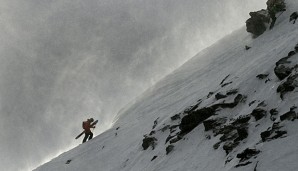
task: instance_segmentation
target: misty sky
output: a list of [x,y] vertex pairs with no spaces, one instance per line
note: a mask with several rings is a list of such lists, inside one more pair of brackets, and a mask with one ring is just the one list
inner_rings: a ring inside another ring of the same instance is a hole
[[83,0],[0,0],[0,137],[0,167],[7,171],[24,170],[31,170],[39,165],[64,151],[80,144],[82,140],[74,140],[75,136],[81,132],[81,122],[91,116],[100,121],[93,134],[97,135],[111,126],[114,117],[120,109],[144,91],[204,48],[210,45],[225,35],[244,25],[250,11],[258,10],[265,7],[265,0]]

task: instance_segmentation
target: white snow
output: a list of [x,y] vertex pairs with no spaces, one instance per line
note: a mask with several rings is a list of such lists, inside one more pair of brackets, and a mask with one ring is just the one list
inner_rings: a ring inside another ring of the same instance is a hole
[[[266,142],[261,142],[260,133],[272,126],[269,114],[263,119],[256,121],[252,118],[249,125],[249,136],[227,156],[221,145],[216,151],[212,146],[219,141],[219,136],[214,137],[211,131],[204,131],[203,123],[199,125],[181,140],[173,144],[175,149],[166,156],[166,148],[170,143],[165,144],[166,139],[170,133],[168,128],[164,133],[160,129],[167,125],[179,124],[179,121],[171,121],[170,117],[184,111],[187,107],[197,104],[198,100],[202,100],[199,108],[216,103],[214,96],[207,98],[208,92],[225,92],[232,89],[238,89],[240,93],[247,96],[246,102],[238,105],[232,109],[223,109],[216,114],[232,118],[248,114],[261,102],[265,101],[267,111],[276,107],[280,115],[289,111],[291,106],[298,105],[297,89],[285,95],[286,99],[282,100],[276,90],[281,81],[275,75],[273,70],[277,61],[293,50],[298,41],[298,23],[293,24],[288,21],[291,13],[298,10],[298,2],[294,0],[288,0],[287,5],[291,7],[277,19],[275,27],[271,30],[267,30],[263,35],[253,40],[244,27],[221,40],[198,54],[180,68],[165,78],[138,98],[135,103],[120,113],[117,117],[113,127],[90,141],[62,154],[51,161],[39,167],[34,171],[74,171],[91,170],[114,171],[193,171],[197,170],[208,171],[231,171],[235,170],[250,171],[255,169],[263,171],[291,171],[298,170],[298,144],[298,121],[284,121],[280,124],[285,126],[281,129],[288,132],[286,137]],[[235,168],[239,161],[235,156],[247,148],[256,148],[262,152],[255,157],[250,159],[252,163],[243,167]],[[150,133],[155,120],[157,121],[154,137],[158,140],[154,150],[150,147],[143,151],[142,144],[143,136]],[[256,76],[267,72],[271,81],[259,80]],[[228,74],[225,83],[232,81],[232,83],[224,87],[220,87],[220,83]],[[235,95],[225,99],[228,103],[234,99]],[[257,100],[253,105],[248,105],[252,100]],[[248,50],[244,50],[246,45],[252,48]],[[225,164],[227,158],[233,159]],[[151,161],[154,156],[158,156],[155,160]],[[69,164],[65,164],[68,160],[72,160]],[[210,134],[211,139],[206,138]]]

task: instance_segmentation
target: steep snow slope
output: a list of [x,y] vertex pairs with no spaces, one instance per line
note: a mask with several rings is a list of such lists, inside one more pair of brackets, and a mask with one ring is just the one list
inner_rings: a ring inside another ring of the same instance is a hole
[[[171,171],[190,170],[218,171],[247,170],[276,171],[280,170],[287,171],[298,170],[298,165],[296,161],[298,157],[298,135],[297,131],[298,127],[296,117],[289,116],[292,121],[284,120],[279,117],[292,110],[292,114],[297,115],[297,110],[294,106],[298,105],[297,88],[290,92],[285,93],[283,100],[277,91],[278,87],[288,79],[279,80],[274,73],[275,63],[292,51],[298,42],[298,24],[293,24],[288,21],[291,13],[298,10],[298,3],[293,0],[287,0],[288,9],[277,20],[274,28],[253,40],[249,34],[242,28],[201,52],[177,70],[139,97],[134,104],[120,113],[112,128],[91,140],[39,167],[35,171],[60,170],[71,171],[92,170],[115,171]],[[241,94],[241,100],[231,107],[219,106],[216,110],[204,123],[200,122],[195,128],[187,131],[179,134],[183,120],[189,115],[194,115],[204,107],[211,108],[218,104],[234,104],[234,98]],[[155,138],[154,144],[146,150],[142,148],[144,136]],[[207,120],[218,121],[222,118],[222,123],[211,127],[209,131],[205,131]],[[242,118],[248,118],[235,129],[231,129],[226,133],[222,133]],[[244,136],[239,140],[234,139],[240,136],[239,130],[247,130],[248,135]],[[218,93],[225,95],[230,92],[228,96],[220,99],[214,96]],[[292,63],[297,63],[298,53],[291,57]],[[269,74],[264,80],[255,77],[260,74]],[[291,76],[297,74],[297,68],[292,70]],[[167,154],[166,150],[169,146],[174,148]],[[248,152],[242,153],[246,148],[253,149]],[[244,49],[246,45],[252,48],[248,50]],[[293,85],[298,85],[295,77]],[[178,118],[170,118],[176,115]],[[217,130],[222,132],[216,134]]]

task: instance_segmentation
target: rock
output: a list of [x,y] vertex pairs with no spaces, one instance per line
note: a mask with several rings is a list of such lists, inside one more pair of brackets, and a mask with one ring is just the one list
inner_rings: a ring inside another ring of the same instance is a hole
[[228,97],[226,96],[228,95],[224,95],[220,93],[217,93],[215,96],[216,99],[218,100],[224,98]]
[[290,57],[296,54],[296,52],[295,51],[291,51],[288,53],[288,57]]
[[213,145],[213,147],[215,150],[218,149],[221,143],[221,142],[222,141],[218,142],[217,143]]
[[171,152],[173,151],[174,147],[174,145],[170,145],[166,147],[166,155],[167,155]]
[[278,86],[277,91],[279,94],[280,92],[280,96],[282,100],[283,98],[285,93],[293,91],[297,86],[298,88],[298,74],[294,74],[296,75],[289,76],[285,82]]
[[171,119],[172,121],[180,119],[180,115],[178,114],[177,114],[171,117]]
[[66,160],[68,161],[64,164],[71,164],[69,163],[73,160]]
[[144,150],[147,150],[151,145],[152,149],[154,149],[156,144],[156,143],[154,142],[158,140],[154,137],[151,137],[145,136],[143,140],[142,146]]
[[280,116],[280,120],[282,121],[287,120],[292,120],[292,121],[296,119],[297,117],[296,112],[294,111],[290,111]]
[[284,131],[278,130],[283,127],[279,126],[279,123],[274,123],[271,129],[271,127],[270,127],[265,131],[261,133],[261,137],[263,142],[273,140],[278,138],[282,138],[286,133],[287,135],[287,131]]
[[266,141],[267,138],[270,137],[270,136],[272,132],[271,130],[267,130],[267,131],[262,132],[260,135],[263,142]]
[[155,160],[158,156],[154,156],[151,160],[151,161]]
[[258,79],[263,79],[267,78],[269,74],[260,74],[256,76]]
[[179,127],[181,131],[180,133],[183,134],[185,134],[191,131],[192,130],[201,123],[205,120],[209,118],[210,117],[215,114],[215,109],[210,107],[205,107],[195,111],[194,111],[188,115],[187,115],[183,117],[179,126]]
[[249,159],[254,156],[260,153],[260,150],[254,149],[250,149],[248,148],[246,149],[242,152],[238,154],[237,155],[236,157],[240,159],[240,162],[242,162]]
[[257,108],[253,110],[251,114],[253,116],[254,116],[256,121],[260,120],[261,119],[265,116],[266,116],[267,111],[264,111],[266,110],[259,108]]
[[278,65],[278,66],[274,68],[274,72],[277,77],[281,80],[282,80],[291,74],[292,70],[292,68],[288,67],[287,67],[284,65]]
[[252,17],[246,21],[246,28],[247,32],[252,33],[254,38],[258,37],[259,36],[265,32],[267,28],[266,29],[266,25],[270,22],[270,19],[267,10],[259,10],[261,11],[251,12],[248,14]]

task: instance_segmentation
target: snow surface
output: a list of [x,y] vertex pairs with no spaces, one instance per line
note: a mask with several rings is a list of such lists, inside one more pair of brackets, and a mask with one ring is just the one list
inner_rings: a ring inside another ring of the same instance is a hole
[[[265,171],[291,171],[298,170],[298,145],[298,127],[297,120],[280,122],[283,127],[287,132],[286,137],[266,142],[261,141],[260,133],[271,127],[273,122],[268,114],[264,119],[257,121],[252,118],[249,123],[249,136],[227,156],[221,145],[216,151],[213,147],[219,140],[219,136],[214,137],[211,131],[204,131],[204,127],[201,123],[181,140],[173,144],[175,149],[167,155],[166,148],[170,142],[165,143],[166,139],[170,133],[168,128],[164,132],[160,130],[167,125],[178,125],[180,121],[173,121],[169,118],[176,114],[182,113],[185,109],[202,101],[198,108],[209,106],[218,102],[213,95],[208,99],[207,95],[211,92],[225,92],[232,89],[238,89],[239,93],[247,96],[246,101],[231,109],[223,109],[217,112],[217,116],[225,116],[231,119],[251,113],[262,100],[267,104],[266,109],[278,108],[279,116],[289,111],[291,106],[298,105],[298,89],[286,94],[283,101],[275,90],[281,82],[274,74],[275,63],[283,57],[287,56],[288,52],[292,51],[298,42],[298,24],[289,23],[289,17],[291,13],[298,10],[298,2],[294,0],[288,0],[286,4],[290,7],[277,19],[275,27],[256,39],[252,39],[250,35],[246,32],[244,27],[221,40],[198,54],[180,68],[171,74],[147,91],[130,106],[122,110],[116,119],[113,127],[90,141],[62,154],[51,161],[39,167],[34,171],[74,171],[91,170],[114,171],[179,171],[183,170],[190,171],[200,170],[205,171],[231,171],[235,170],[248,171],[256,170]],[[235,156],[247,148],[255,148],[261,151],[256,157],[250,159],[251,164],[236,168],[239,161]],[[154,136],[158,140],[154,149],[143,150],[142,143],[144,136],[149,134],[152,130],[156,130]],[[270,81],[260,80],[255,76],[268,72]],[[224,82],[233,82],[225,87],[221,87],[220,82],[227,77]],[[224,100],[231,101],[236,96],[231,96]],[[252,48],[245,51],[246,45]],[[157,126],[152,129],[155,120]],[[249,105],[253,100],[257,102]],[[232,160],[226,163],[227,158]],[[158,157],[151,161],[154,156]],[[65,163],[70,160],[69,164]]]

